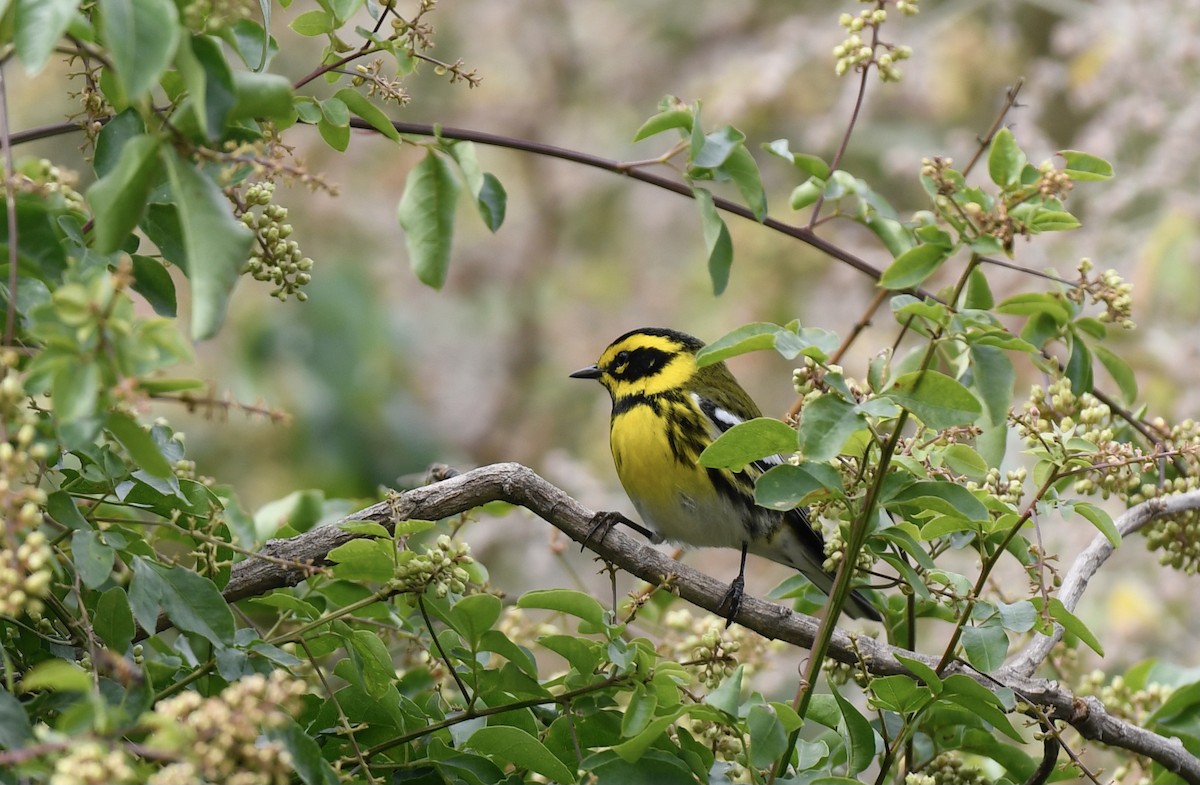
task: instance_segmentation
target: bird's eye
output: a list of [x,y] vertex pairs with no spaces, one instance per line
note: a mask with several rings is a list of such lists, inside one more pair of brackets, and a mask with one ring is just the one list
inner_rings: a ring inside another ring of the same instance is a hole
[[617,364],[622,364],[628,362],[629,358],[629,351],[621,351],[615,356],[614,361]]

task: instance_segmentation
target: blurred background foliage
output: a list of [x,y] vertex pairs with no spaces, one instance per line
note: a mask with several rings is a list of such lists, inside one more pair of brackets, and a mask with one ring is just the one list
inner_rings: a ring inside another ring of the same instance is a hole
[[[528,464],[596,509],[628,509],[607,456],[607,397],[597,388],[567,379],[568,372],[591,363],[612,337],[637,326],[671,326],[711,339],[747,321],[801,321],[846,334],[876,292],[873,281],[801,244],[750,222],[730,218],[736,256],[730,286],[718,299],[711,292],[697,210],[691,201],[615,175],[547,158],[481,146],[478,155],[509,191],[507,221],[490,235],[468,204],[461,206],[449,280],[441,293],[423,287],[410,272],[394,211],[407,173],[421,153],[356,131],[347,155],[334,155],[311,128],[297,126],[284,135],[307,165],[341,189],[338,197],[297,189],[279,194],[306,255],[317,260],[308,303],[270,301],[265,285],[243,280],[232,302],[230,322],[217,339],[197,346],[197,375],[220,385],[216,393],[290,413],[290,427],[233,412],[219,428],[166,411],[188,438],[200,471],[235,486],[251,510],[300,488],[319,488],[329,496],[373,497],[379,487],[412,484],[434,460],[464,468],[507,459]],[[1084,150],[1112,161],[1118,175],[1111,184],[1076,189],[1069,204],[1085,228],[1018,245],[1019,262],[1069,278],[1084,255],[1134,281],[1138,330],[1125,339],[1151,413],[1183,419],[1199,409],[1197,219],[1200,208],[1200,9],[1193,0],[996,2],[927,0],[920,15],[887,27],[915,50],[900,84],[880,85],[872,74],[862,115],[842,167],[867,180],[905,215],[925,207],[917,176],[922,156],[969,159],[1015,81],[1025,78],[1019,105],[1007,119],[1035,164],[1063,147]],[[405,82],[415,100],[392,118],[476,129],[627,160],[650,158],[666,150],[661,136],[633,145],[632,134],[665,94],[703,102],[706,125],[734,124],[757,144],[787,137],[792,149],[832,158],[853,106],[858,76],[834,77],[831,50],[844,36],[829,2],[669,0],[647,3],[456,0],[434,14],[438,56],[478,70],[481,85],[450,84],[427,69]],[[1152,574],[1156,560],[1141,550],[1125,554],[1080,610],[1088,624],[1141,640],[1128,657],[1187,653],[1196,640],[1183,634],[1193,592],[1175,574]],[[563,583],[548,527],[520,514],[475,527],[476,552],[509,591]],[[763,353],[735,360],[733,368],[767,413],[781,415],[793,398],[788,363]],[[19,81],[9,86],[14,131],[58,121],[76,107]],[[315,62],[322,39],[299,40],[286,26],[295,8],[274,19],[274,33],[289,40],[274,70],[299,78]],[[873,236],[855,224],[832,221],[821,234],[883,269],[890,260]],[[859,378],[870,355],[891,344],[897,327],[884,309],[842,363]],[[800,224],[786,204],[795,171],[759,153],[773,216]],[[83,169],[77,138],[59,137],[17,150]],[[1067,560],[1093,532],[1082,525],[1046,533]],[[1022,274],[990,269],[997,298],[1032,287]],[[703,554],[694,561],[724,575],[736,554]],[[763,570],[749,589],[762,593],[787,571]],[[333,90],[319,80],[306,87],[318,96]],[[1144,611],[1158,602],[1167,612],[1157,617]],[[591,572],[581,557],[567,568]]]

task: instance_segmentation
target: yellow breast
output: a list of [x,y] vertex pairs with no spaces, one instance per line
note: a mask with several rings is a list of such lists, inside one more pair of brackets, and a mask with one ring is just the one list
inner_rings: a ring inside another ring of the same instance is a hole
[[[741,541],[740,512],[719,495],[697,458],[708,441],[706,432],[689,400],[669,401],[661,399],[634,406],[616,414],[612,420],[610,439],[615,466],[622,485],[644,522],[666,539],[698,545],[738,545]],[[659,409],[671,411],[676,428],[669,430]]]

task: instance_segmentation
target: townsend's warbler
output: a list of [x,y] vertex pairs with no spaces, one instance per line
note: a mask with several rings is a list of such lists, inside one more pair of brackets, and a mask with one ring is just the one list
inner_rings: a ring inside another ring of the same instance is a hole
[[[759,409],[722,362],[699,368],[694,355],[705,344],[690,335],[667,329],[645,328],[622,335],[606,348],[595,365],[570,374],[574,378],[597,379],[609,391],[613,404],[610,429],[610,442],[618,477],[655,542],[666,540],[698,546],[727,547],[741,550],[741,567],[721,607],[731,621],[737,613],[742,599],[747,551],[797,569],[828,594],[834,580],[822,567],[825,558],[823,536],[811,523],[807,511],[801,508],[782,512],[755,505],[754,482],[765,470],[785,459],[777,455],[755,462],[739,472],[700,466],[698,456],[714,439],[734,425],[761,416]],[[844,608],[850,617],[879,620],[879,614],[859,593],[853,592]]]

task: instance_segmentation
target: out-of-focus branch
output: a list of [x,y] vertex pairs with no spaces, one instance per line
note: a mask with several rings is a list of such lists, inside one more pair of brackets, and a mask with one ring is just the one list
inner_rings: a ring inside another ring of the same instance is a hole
[[[511,462],[487,466],[402,494],[352,514],[345,519],[375,521],[389,528],[407,519],[435,520],[455,515],[492,501],[506,501],[526,508],[579,542],[586,540],[596,514],[525,466]],[[1077,697],[1056,683],[1031,678],[1008,667],[986,678],[955,662],[944,673],[964,673],[993,691],[998,683],[1012,689],[1022,700],[1040,706],[1049,716],[1070,723],[1083,737],[1150,757],[1191,784],[1200,785],[1200,760],[1186,751],[1179,742],[1111,716],[1095,697]],[[271,557],[270,561],[252,558],[235,565],[224,595],[230,602],[299,583],[307,573],[289,564],[322,563],[329,551],[355,537],[333,523],[289,539],[268,541],[262,552]],[[652,584],[668,584],[683,599],[715,613],[720,609],[727,586],[616,530],[587,544],[602,559]],[[813,644],[819,621],[782,606],[747,596],[734,620],[764,636],[807,648]],[[908,673],[896,654],[936,667],[935,658],[836,630],[828,654],[840,662],[861,664],[872,674],[880,676]],[[1155,508],[1146,511],[1151,517],[1166,513]],[[1200,494],[1194,495],[1192,506],[1200,505]]]

